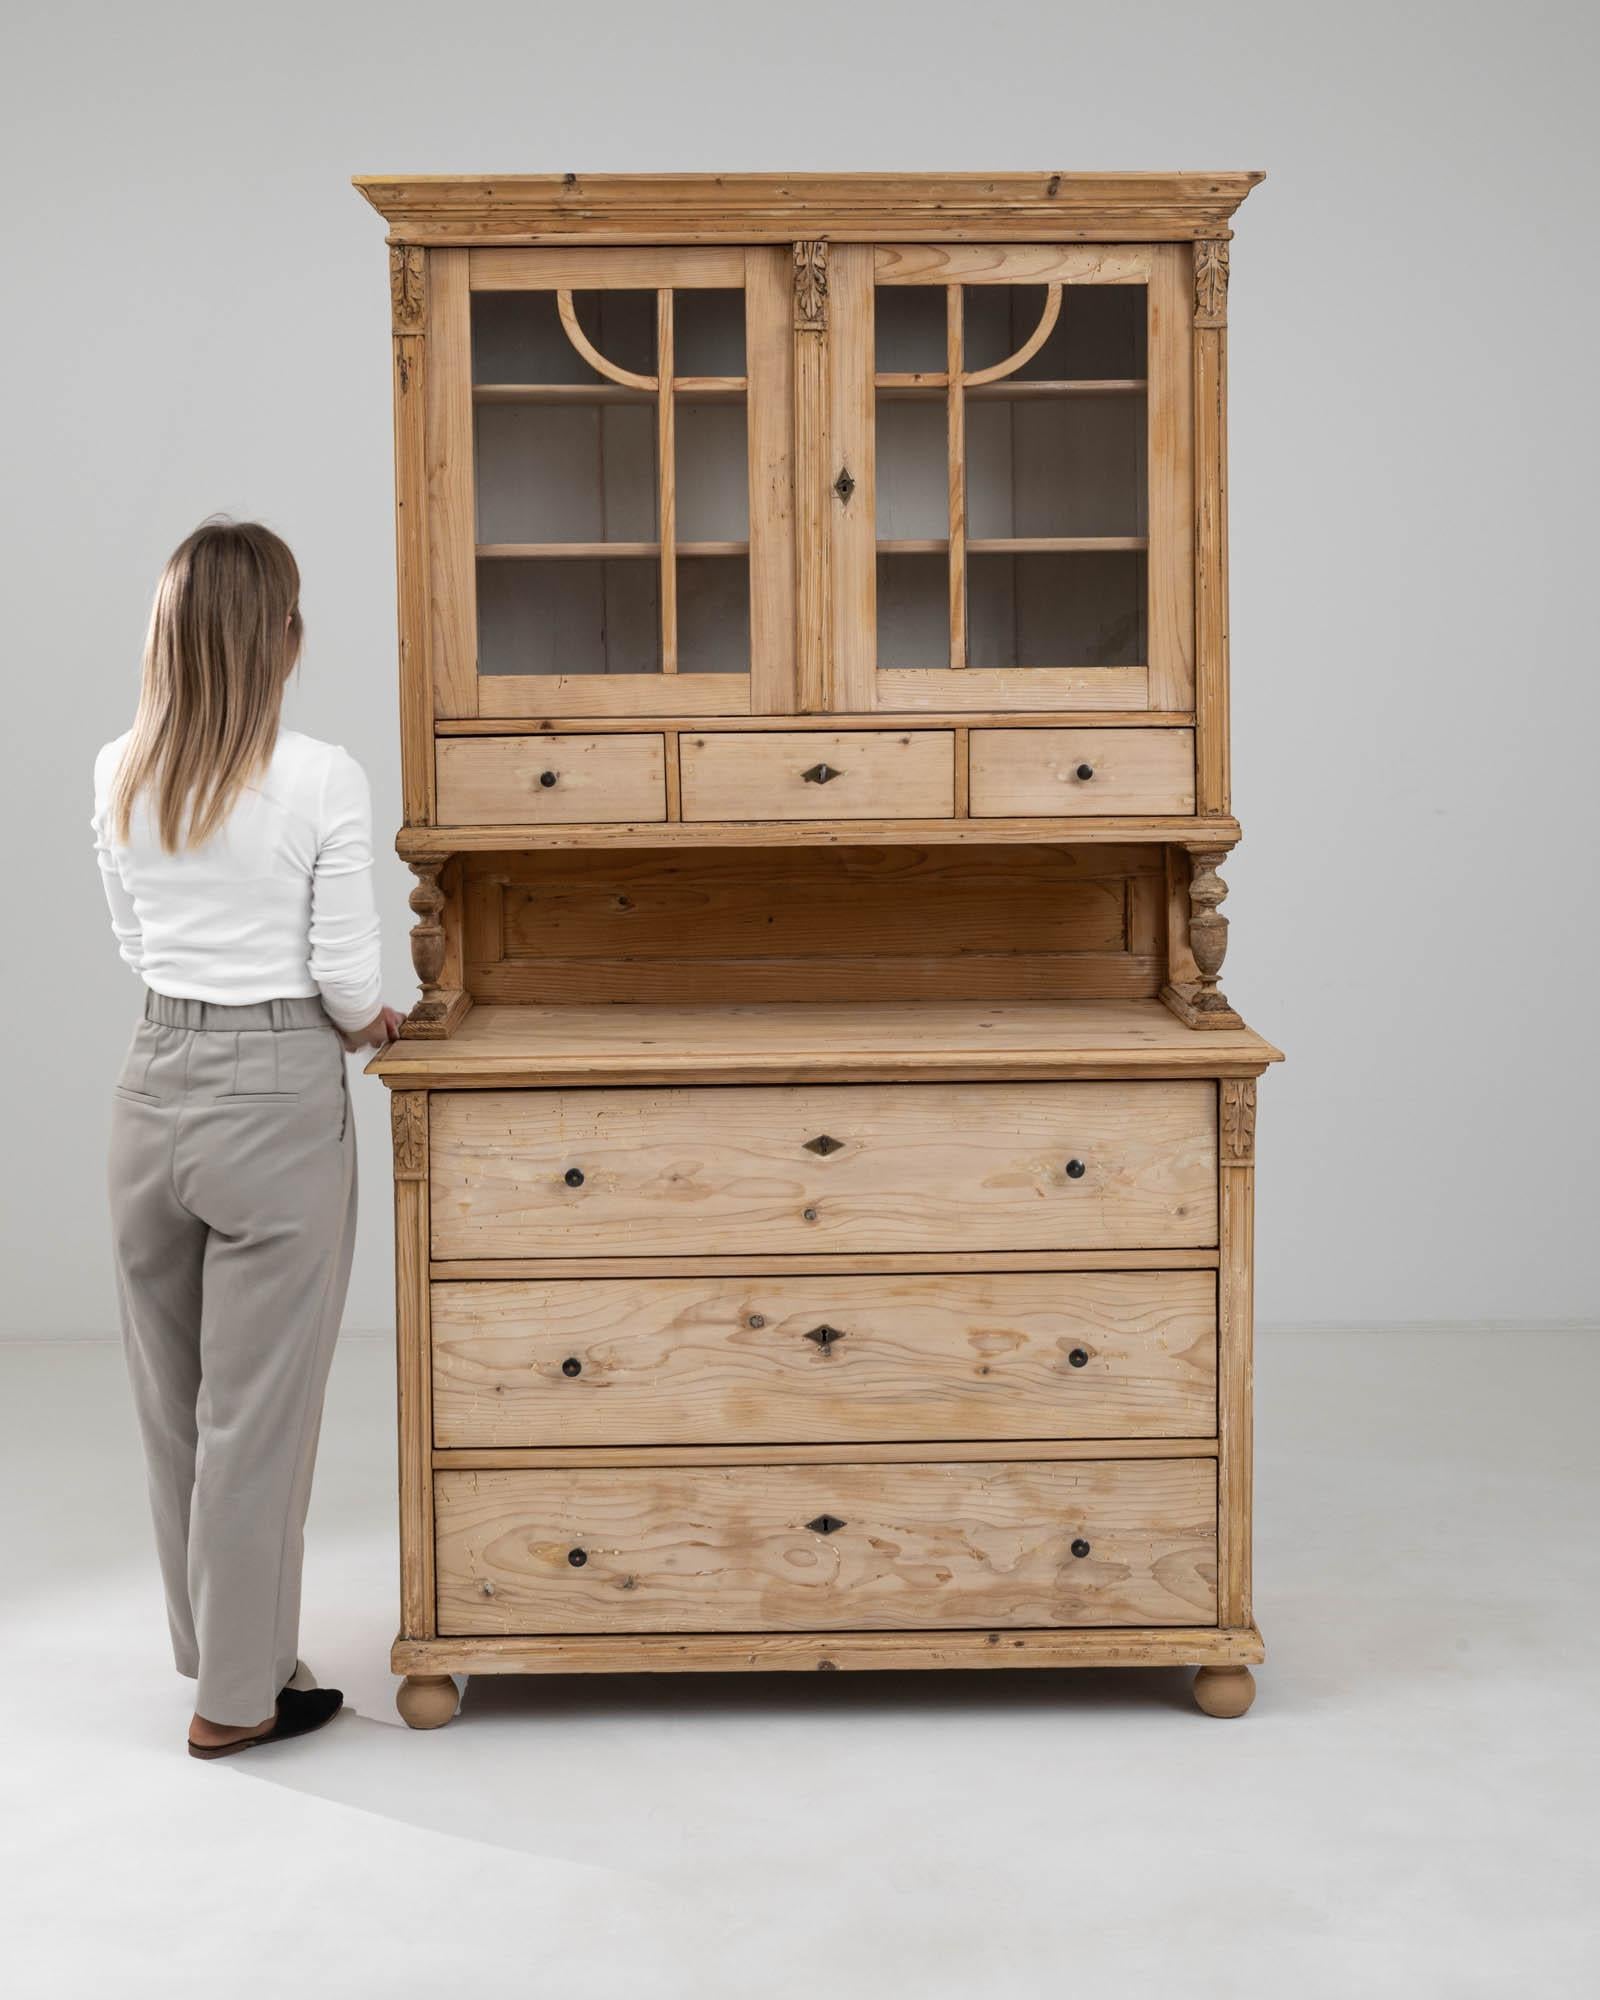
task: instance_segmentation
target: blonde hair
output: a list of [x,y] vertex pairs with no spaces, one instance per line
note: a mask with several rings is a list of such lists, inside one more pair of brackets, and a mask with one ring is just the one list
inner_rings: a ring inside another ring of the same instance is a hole
[[286,543],[262,525],[217,519],[202,524],[172,554],[157,586],[143,659],[141,691],[135,721],[112,788],[111,807],[115,838],[127,841],[134,801],[149,788],[163,850],[202,846],[225,820],[240,791],[266,766],[276,742],[285,680],[298,659],[302,638],[298,567]]

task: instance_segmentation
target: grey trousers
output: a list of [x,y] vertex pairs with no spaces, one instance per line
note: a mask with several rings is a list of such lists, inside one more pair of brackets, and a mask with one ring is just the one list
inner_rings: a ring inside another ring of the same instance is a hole
[[209,1720],[238,1726],[267,1718],[296,1665],[303,1538],[324,1394],[349,1277],[356,1216],[356,1159],[343,1047],[315,998],[230,1007],[150,995],[115,1093],[110,1154],[111,1213],[125,1349],[143,1443],[176,1667],[197,1680],[196,1710]]

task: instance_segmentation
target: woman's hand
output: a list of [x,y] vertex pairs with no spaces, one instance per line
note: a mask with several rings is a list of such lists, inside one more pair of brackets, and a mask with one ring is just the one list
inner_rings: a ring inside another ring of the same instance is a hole
[[365,1048],[380,1048],[399,1036],[403,1017],[391,1007],[383,1006],[373,1020],[360,1029],[350,1031],[340,1030],[341,1040],[346,1051],[352,1053]]

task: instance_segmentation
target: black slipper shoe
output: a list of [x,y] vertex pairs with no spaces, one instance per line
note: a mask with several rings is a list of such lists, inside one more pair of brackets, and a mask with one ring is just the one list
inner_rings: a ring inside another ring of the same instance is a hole
[[305,1735],[323,1728],[342,1709],[343,1697],[341,1690],[319,1688],[301,1691],[287,1685],[278,1697],[273,1725],[266,1731],[217,1746],[203,1746],[188,1742],[189,1755],[199,1759],[213,1760],[268,1743]]

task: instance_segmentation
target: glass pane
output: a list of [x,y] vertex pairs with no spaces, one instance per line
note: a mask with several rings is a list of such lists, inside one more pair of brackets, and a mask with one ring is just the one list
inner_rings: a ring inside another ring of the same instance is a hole
[[[1016,381],[1133,379],[1145,377],[1147,294],[1144,285],[1064,285],[1058,321],[1040,350],[1014,372]],[[1021,348],[1039,322],[1047,301],[1047,288],[1042,285],[964,287],[964,336],[967,373],[996,365]]]
[[881,391],[877,403],[876,479],[878,541],[948,538],[946,403],[941,389],[918,401]]
[[[572,345],[561,322],[555,292],[529,291],[509,293],[473,292],[471,305],[473,380],[475,384],[600,384],[605,380]],[[575,292],[573,302],[578,323],[589,340],[607,359],[632,372],[649,375],[655,373],[655,297],[650,291]]]
[[877,288],[875,295],[875,318],[876,370],[881,373],[932,372],[942,374],[946,368],[946,295],[944,287],[886,286]]
[[674,369],[677,376],[743,376],[746,372],[744,293],[736,289],[684,290],[674,292]]
[[698,402],[680,398],[675,414],[677,455],[676,530],[679,542],[716,541],[747,541],[749,532],[749,483],[745,403],[742,398],[732,402]]
[[968,565],[969,666],[973,668],[1037,668],[1136,665],[1145,661],[1145,556],[1139,552],[1051,552],[970,555]]
[[637,674],[659,672],[658,569],[653,560],[482,559],[478,564],[479,672],[485,675]]
[[949,667],[949,569],[946,555],[880,553],[877,559],[877,664],[880,669],[941,669]]
[[970,538],[1143,536],[1147,520],[1145,418],[1144,398],[1132,395],[1069,395],[986,401],[973,397],[966,412],[967,450],[967,531]]
[[656,537],[656,418],[653,399],[642,397],[633,405],[478,403],[474,412],[478,542],[485,543],[648,541]]
[[743,674],[750,668],[749,565],[746,555],[719,557],[680,555],[677,567],[678,625],[678,668],[681,673]]

